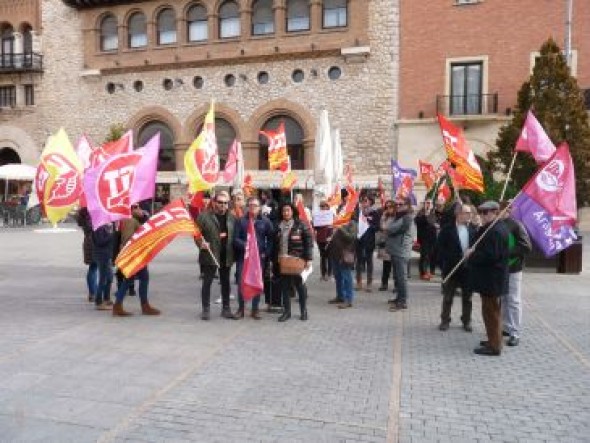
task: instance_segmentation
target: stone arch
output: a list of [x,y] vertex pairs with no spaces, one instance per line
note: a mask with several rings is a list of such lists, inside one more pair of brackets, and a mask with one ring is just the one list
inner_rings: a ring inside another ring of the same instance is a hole
[[[248,132],[248,129],[245,123],[237,111],[221,103],[215,103],[215,117],[225,119],[233,126],[236,131],[236,137],[242,141]],[[184,138],[190,142],[195,138],[197,129],[204,119],[209,109],[209,104],[199,106],[185,121],[184,130]]]
[[242,0],[216,0],[214,4],[214,6],[212,10],[212,13],[217,14],[219,13],[219,9],[221,5],[227,1],[232,1],[238,4],[238,6],[241,12],[244,8],[244,1]]
[[186,19],[187,17],[188,11],[194,6],[200,6],[204,7],[207,13],[207,15],[210,15],[212,10],[211,9],[209,5],[203,0],[195,0],[187,2],[184,6],[183,6],[181,11],[182,15],[181,19]]
[[150,21],[150,15],[144,9],[137,7],[133,7],[128,10],[125,13],[121,22],[122,25],[127,28],[130,17],[134,14],[139,12],[143,14],[146,18],[146,22],[149,23]]
[[157,24],[157,21],[160,14],[163,10],[167,9],[171,9],[174,13],[175,19],[177,23],[180,18],[183,18],[179,16],[179,8],[175,7],[173,4],[169,3],[163,3],[154,8],[151,18],[151,22]]
[[134,130],[134,132],[151,121],[157,120],[167,124],[173,132],[176,145],[184,141],[182,127],[179,121],[171,112],[164,108],[159,106],[149,106],[142,109],[128,120],[126,127]]
[[307,109],[297,103],[284,99],[277,99],[266,103],[254,111],[250,119],[249,132],[246,136],[245,141],[258,143],[258,131],[268,119],[278,115],[287,115],[294,119],[303,128],[304,134],[304,142],[307,143],[315,139],[315,121]]
[[39,160],[40,152],[40,148],[35,143],[31,136],[27,132],[20,128],[9,125],[0,125],[0,148],[9,148],[15,151],[20,158],[21,162],[32,166],[36,166]]
[[100,32],[102,23],[104,19],[110,16],[113,16],[117,21],[117,25],[119,26],[124,23],[122,23],[119,16],[113,12],[108,10],[103,12],[102,12],[96,16],[95,22],[94,29]]

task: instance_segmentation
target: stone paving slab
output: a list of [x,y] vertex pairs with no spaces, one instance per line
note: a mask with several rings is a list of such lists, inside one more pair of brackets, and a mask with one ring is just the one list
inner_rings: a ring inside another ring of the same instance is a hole
[[[410,280],[410,308],[404,313],[388,313],[384,293],[360,293],[355,308],[341,312],[325,302],[334,295],[334,285],[311,276],[309,322],[298,321],[298,304],[293,305],[294,318],[285,324],[276,324],[277,314],[264,314],[263,320],[229,321],[218,317],[219,305],[214,305],[211,322],[200,321],[197,301],[200,287],[195,249],[190,239],[176,240],[151,266],[150,299],[163,312],[163,316],[119,319],[95,310],[86,302],[80,233],[38,234],[29,229],[0,230],[0,427],[0,442],[123,442],[251,442],[431,442],[517,441],[590,442],[590,306],[588,260],[584,260],[584,274],[575,276],[530,272],[525,274],[525,329],[520,347],[506,348],[500,358],[476,357],[471,350],[483,336],[479,299],[474,299],[474,334],[462,332],[457,312],[449,332],[438,332],[441,296],[439,283]],[[128,297],[126,307],[138,315],[139,302]]]

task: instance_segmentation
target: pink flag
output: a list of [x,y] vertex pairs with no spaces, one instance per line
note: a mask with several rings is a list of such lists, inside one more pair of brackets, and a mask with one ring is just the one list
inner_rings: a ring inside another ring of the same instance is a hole
[[255,296],[264,292],[263,280],[261,263],[256,234],[254,226],[254,221],[251,216],[248,223],[248,228],[243,270],[241,282],[241,288],[243,299],[247,301],[251,300]]
[[539,204],[546,209],[548,213],[552,216],[554,224],[566,224],[573,225],[577,218],[577,211],[574,168],[568,145],[564,142],[557,149],[553,155],[547,161],[527,183],[524,187],[522,192],[534,200]]
[[94,230],[107,223],[131,217],[131,195],[132,187],[135,177],[136,167],[141,158],[141,153],[136,151],[131,153],[123,153],[109,157],[103,163],[96,167],[87,170],[84,177],[84,190],[86,197],[88,209]]
[[240,143],[235,138],[229,151],[227,160],[225,166],[225,168],[222,174],[223,182],[227,184],[231,184],[236,176],[238,171],[238,151]]
[[520,152],[530,152],[537,164],[541,164],[548,160],[552,156],[556,149],[541,125],[536,118],[533,113],[529,110],[522,130],[519,138],[516,144],[515,151]]
[[79,158],[82,163],[84,170],[88,169],[92,164],[93,148],[89,139],[86,135],[82,135],[78,141],[76,148],[76,152]]
[[135,180],[132,187],[131,198],[131,203],[136,203],[144,200],[153,198],[155,193],[155,186],[157,171],[158,160],[160,144],[160,132],[157,132],[143,147],[133,152],[141,153],[141,158],[137,164],[135,175]]

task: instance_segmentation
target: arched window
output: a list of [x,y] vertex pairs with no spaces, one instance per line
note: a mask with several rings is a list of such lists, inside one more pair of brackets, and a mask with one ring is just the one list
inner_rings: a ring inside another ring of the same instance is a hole
[[324,0],[323,7],[323,28],[347,27],[347,0]]
[[14,31],[12,25],[6,24],[0,27],[0,66],[4,66],[9,67],[13,65],[14,41]]
[[259,35],[270,34],[274,33],[274,20],[272,4],[272,0],[256,0],[253,5],[252,10],[252,35]]
[[155,120],[144,125],[138,132],[138,147],[144,146],[147,142],[153,136],[159,131],[160,133],[160,146],[158,162],[158,171],[176,171],[176,166],[174,146],[175,141],[173,132],[166,123]]
[[[220,169],[224,169],[228,156],[229,150],[236,136],[236,131],[230,122],[220,117],[215,119],[215,132],[218,150],[220,165]],[[199,134],[202,129],[202,123],[198,129],[196,136]]]
[[21,27],[21,31],[23,38],[23,52],[26,54],[31,54],[32,52],[33,45],[32,38],[32,28],[28,23],[24,23]]
[[175,15],[174,10],[170,8],[166,8],[161,11],[158,15],[157,20],[157,37],[158,45],[172,44],[177,42],[176,19]]
[[201,5],[194,5],[187,11],[187,30],[188,40],[192,42],[199,41],[204,41],[208,39],[208,22],[207,11],[205,7]]
[[[21,163],[20,157],[14,149],[0,145],[0,166],[7,164]],[[4,180],[0,180],[0,202],[7,196],[18,193],[18,182],[10,180],[8,181]],[[6,190],[6,185],[8,187]]]
[[220,38],[225,38],[238,37],[240,34],[240,18],[239,7],[237,3],[233,1],[225,1],[219,9],[219,34]]
[[100,51],[113,51],[118,49],[118,31],[117,20],[115,16],[109,14],[103,18],[100,24]]
[[287,31],[290,32],[308,30],[310,29],[310,11],[309,0],[287,0]]
[[[301,170],[305,168],[304,159],[304,148],[303,143],[304,133],[302,128],[296,120],[289,116],[285,115],[278,115],[267,120],[260,130],[262,131],[269,130],[276,130],[282,120],[284,121],[288,153],[291,159],[291,168],[295,170]],[[259,138],[259,168],[266,171],[269,167],[268,162],[268,139],[260,133]]]
[[130,48],[138,48],[147,46],[148,41],[147,32],[147,25],[146,18],[144,14],[140,12],[136,12],[129,17],[128,28],[128,44]]

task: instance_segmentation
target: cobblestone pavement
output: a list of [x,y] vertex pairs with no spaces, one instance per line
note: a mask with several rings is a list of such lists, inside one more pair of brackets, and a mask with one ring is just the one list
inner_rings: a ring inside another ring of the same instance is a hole
[[[300,322],[297,315],[284,325],[276,322],[277,315],[265,313],[262,322],[221,320],[214,304],[210,323],[199,320],[196,250],[189,239],[179,239],[163,252],[151,266],[150,299],[164,314],[154,319],[137,315],[123,320],[95,310],[85,301],[84,270],[81,264],[81,236],[79,232],[42,233],[17,229],[0,231],[0,441],[81,442],[215,442],[397,442],[523,441],[590,442],[590,268],[579,277],[527,271],[524,278],[525,328],[520,347],[505,349],[500,358],[476,357],[471,350],[484,335],[478,296],[474,300],[474,333],[465,333],[460,327],[457,299],[450,331],[438,332],[441,296],[439,283],[410,280],[410,309],[401,313],[388,313],[385,292],[359,293],[354,309],[340,311],[325,302],[334,295],[333,282],[318,282],[317,273],[311,276],[309,322]],[[139,314],[139,302],[128,297],[125,307]]]

